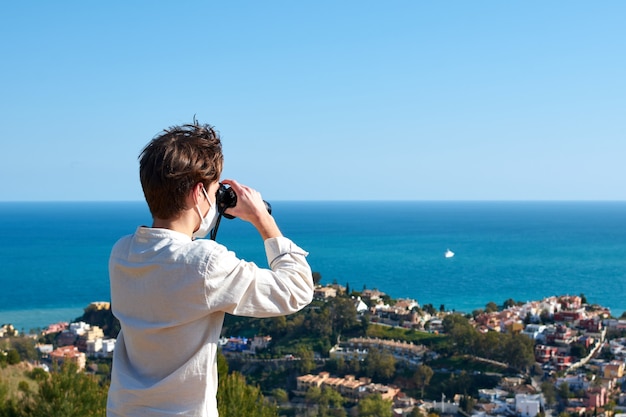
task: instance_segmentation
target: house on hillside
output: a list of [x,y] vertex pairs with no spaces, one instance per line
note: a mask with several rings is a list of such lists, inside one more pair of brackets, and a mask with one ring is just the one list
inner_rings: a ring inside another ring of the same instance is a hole
[[79,370],[84,370],[86,363],[86,357],[85,353],[79,351],[76,346],[64,346],[56,349],[49,354],[52,361],[60,365],[67,362],[71,362],[77,365]]
[[314,298],[320,300],[325,300],[331,298],[335,298],[337,295],[337,291],[335,288],[327,286],[323,286],[325,287],[318,287],[314,289]]
[[531,395],[523,394],[517,394],[515,397],[515,409],[518,416],[525,417],[533,417],[537,416],[543,407],[543,396],[540,394]]

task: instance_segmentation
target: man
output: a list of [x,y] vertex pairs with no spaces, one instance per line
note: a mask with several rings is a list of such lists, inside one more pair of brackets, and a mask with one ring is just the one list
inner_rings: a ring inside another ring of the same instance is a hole
[[152,227],[139,226],[134,234],[122,238],[113,247],[109,263],[112,308],[121,325],[114,355],[107,410],[108,417],[155,416],[184,416],[205,417],[218,415],[216,402],[217,380],[216,356],[218,342],[225,313],[255,317],[269,317],[294,313],[310,303],[313,293],[313,282],[305,251],[283,236],[258,192],[233,180],[223,180],[237,194],[237,204],[226,212],[254,225],[264,241],[269,270],[239,259],[225,247],[212,240],[202,239],[214,226],[217,215],[216,198],[223,161],[220,138],[212,126],[195,124],[172,127],[153,139],[140,153],[140,179],[145,197],[153,218]]

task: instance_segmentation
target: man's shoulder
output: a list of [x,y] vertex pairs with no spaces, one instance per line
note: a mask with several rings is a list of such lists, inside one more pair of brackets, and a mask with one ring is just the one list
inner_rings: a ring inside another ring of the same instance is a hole
[[222,245],[212,240],[206,239],[197,239],[190,242],[180,249],[194,255],[206,256],[213,253],[217,252],[226,251],[226,248]]
[[129,234],[121,237],[113,244],[112,248],[112,252],[114,252],[118,250],[122,247],[127,246],[132,240],[134,235],[133,234]]

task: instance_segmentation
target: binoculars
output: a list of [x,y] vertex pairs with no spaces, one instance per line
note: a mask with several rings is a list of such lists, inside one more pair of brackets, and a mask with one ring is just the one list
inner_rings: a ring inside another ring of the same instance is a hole
[[[225,213],[225,210],[229,208],[235,207],[237,203],[237,196],[232,188],[221,183],[216,193],[216,197],[217,207],[218,213],[222,215],[228,219],[233,219],[234,216]],[[265,204],[267,210],[271,215],[271,205],[267,201],[263,200]]]

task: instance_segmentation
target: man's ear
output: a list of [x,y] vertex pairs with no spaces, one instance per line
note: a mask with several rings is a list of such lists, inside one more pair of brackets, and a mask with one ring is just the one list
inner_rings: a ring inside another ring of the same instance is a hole
[[204,186],[201,182],[198,182],[192,189],[191,193],[194,204],[195,205],[197,205],[203,196],[202,190]]

